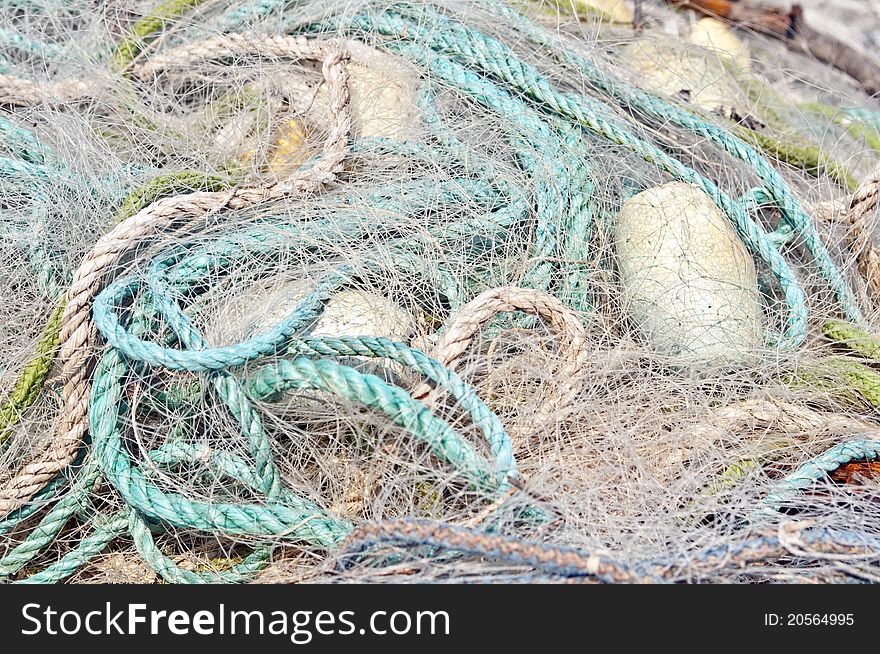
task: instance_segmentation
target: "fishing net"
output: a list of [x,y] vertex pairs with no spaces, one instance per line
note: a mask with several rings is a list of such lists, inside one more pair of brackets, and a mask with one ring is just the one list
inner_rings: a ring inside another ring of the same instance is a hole
[[547,581],[832,582],[877,580],[880,545],[878,314],[880,263],[872,234],[877,205],[880,108],[850,77],[758,34],[738,33],[655,2],[642,3],[642,27],[634,30],[628,2],[415,3],[187,0],[105,2],[3,0],[0,27],[0,274],[3,312],[0,353],[0,579],[23,582],[480,582]]

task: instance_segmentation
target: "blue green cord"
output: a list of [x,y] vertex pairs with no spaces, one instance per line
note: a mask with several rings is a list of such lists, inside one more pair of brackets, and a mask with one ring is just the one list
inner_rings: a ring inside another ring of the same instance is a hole
[[[127,508],[108,518],[94,517],[91,534],[59,561],[25,580],[50,583],[67,577],[126,532],[150,567],[168,581],[188,583],[247,580],[267,563],[278,542],[295,540],[332,550],[353,526],[328,514],[316,501],[295,496],[282,486],[254,400],[273,401],[290,389],[307,388],[346,397],[382,412],[427,445],[477,491],[492,499],[508,489],[517,472],[509,440],[499,420],[463,381],[418,350],[380,338],[309,338],[300,331],[320,313],[323,300],[347,283],[352,272],[338,267],[278,325],[244,342],[209,349],[184,310],[202,280],[251,257],[269,255],[291,237],[319,234],[324,223],[318,219],[301,226],[269,220],[261,227],[167,250],[154,258],[143,275],[129,275],[113,282],[94,302],[94,321],[109,343],[96,370],[89,409],[93,447],[67,493],[54,503],[26,539],[0,560],[0,576],[18,574],[86,506],[95,483],[104,478],[124,500]],[[777,248],[795,234],[801,237],[850,320],[862,320],[852,295],[796,198],[766,159],[721,128],[610,77],[585,60],[564,51],[548,35],[509,8],[491,5],[522,32],[582,71],[595,89],[629,108],[689,129],[749,164],[764,186],[736,201],[687,166],[636,136],[600,101],[560,91],[502,43],[442,16],[432,8],[395,5],[395,10],[330,20],[335,28],[373,41],[422,65],[438,81],[452,86],[477,104],[505,118],[505,137],[519,169],[528,174],[533,186],[528,193],[502,174],[491,160],[456,139],[436,107],[434,82],[423,84],[418,102],[435,145],[367,140],[353,144],[354,154],[403,154],[428,161],[446,160],[471,175],[450,185],[413,184],[411,194],[377,190],[367,198],[341,193],[332,221],[352,240],[362,233],[352,212],[343,206],[355,202],[417,216],[435,205],[455,207],[464,197],[485,207],[481,216],[430,227],[430,236],[456,243],[478,231],[503,246],[510,231],[534,225],[529,265],[520,283],[558,292],[578,309],[589,309],[590,272],[584,264],[595,214],[587,135],[619,144],[675,177],[702,187],[726,213],[751,251],[768,265],[786,295],[787,313],[779,347],[796,348],[805,338],[807,311],[797,280]],[[211,392],[236,420],[249,446],[249,460],[177,440],[164,443],[136,464],[124,444],[125,403],[121,391],[134,365],[140,371],[184,370],[203,375]],[[386,381],[332,360],[352,356],[383,357],[406,365],[450,393],[486,438],[493,459],[485,459],[452,427]],[[255,539],[258,547],[241,564],[221,573],[195,573],[178,568],[154,543],[151,530],[159,525]],[[155,466],[171,469],[205,460],[211,474],[266,498],[258,504],[202,503],[158,488],[150,479]],[[11,157],[0,159],[10,178],[55,181],[58,171],[47,168],[47,156],[27,131],[0,120],[0,133]],[[416,272],[439,282],[453,313],[472,293],[440,266],[424,271],[419,238],[389,237],[387,241],[398,271]],[[773,507],[833,463],[875,454],[864,444],[841,447],[812,462],[767,498]],[[775,203],[786,223],[770,235],[749,215],[756,203]],[[265,1],[228,14],[230,23],[257,18],[290,3]],[[8,533],[43,507],[35,503],[0,522],[0,529]],[[268,355],[277,359],[242,379],[238,367]],[[38,495],[44,502],[56,497],[66,482],[60,475]],[[127,318],[118,311],[122,304],[135,307]],[[365,267],[381,274],[384,264],[374,262]],[[327,23],[299,29],[326,31]]]

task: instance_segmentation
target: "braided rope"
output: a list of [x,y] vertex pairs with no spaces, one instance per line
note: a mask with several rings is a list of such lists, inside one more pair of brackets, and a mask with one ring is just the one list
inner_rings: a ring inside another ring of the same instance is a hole
[[[861,319],[854,300],[807,215],[766,159],[722,129],[616,81],[554,46],[551,51],[583,69],[595,87],[631,106],[707,137],[750,165],[765,185],[758,190],[778,205],[786,220],[784,228],[769,236],[748,214],[746,202],[729,198],[716,185],[611,119],[609,107],[578,95],[561,93],[503,44],[426,9],[403,8],[377,16],[357,16],[347,24],[393,37],[387,48],[404,53],[487,108],[511,119],[510,142],[523,168],[535,177],[535,233],[524,283],[535,288],[493,288],[459,310],[457,298],[468,295],[454,279],[440,278],[456,313],[437,348],[437,361],[400,343],[370,338],[309,338],[295,334],[319,309],[325,295],[345,282],[346,270],[335,271],[283,322],[257,338],[225,348],[209,348],[177,302],[178,292],[203,280],[209,265],[195,253],[164,252],[149,265],[145,284],[126,276],[101,289],[120,257],[157,232],[183,221],[207,220],[213,213],[314,191],[333,181],[348,153],[350,126],[344,50],[335,42],[233,33],[171,50],[132,70],[139,80],[206,59],[251,56],[320,59],[336,120],[321,157],[290,179],[257,187],[160,199],[147,193],[128,198],[139,209],[99,241],[75,274],[60,321],[65,405],[56,427],[59,438],[50,451],[26,467],[0,495],[0,531],[34,514],[35,500],[50,499],[61,485],[59,474],[80,450],[88,419],[95,445],[69,493],[55,504],[23,543],[0,559],[0,576],[13,575],[53,540],[72,515],[83,510],[98,479],[103,475],[127,507],[111,517],[94,519],[91,534],[49,568],[27,579],[32,582],[56,582],[69,576],[118,537],[128,532],[143,559],[166,580],[185,583],[243,581],[266,564],[276,542],[302,541],[323,549],[339,548],[339,558],[379,543],[437,548],[532,566],[551,577],[587,577],[612,582],[650,582],[671,578],[669,570],[712,570],[733,560],[766,560],[807,544],[842,551],[877,551],[876,544],[847,532],[802,530],[798,536],[760,534],[684,559],[629,566],[608,557],[430,522],[393,522],[356,528],[329,515],[315,502],[294,496],[282,487],[267,438],[251,399],[271,400],[291,388],[309,388],[340,395],[379,410],[424,443],[485,495],[497,496],[517,473],[509,440],[498,419],[452,371],[476,332],[494,313],[521,310],[543,317],[560,336],[560,376],[567,380],[553,406],[570,400],[582,373],[577,362],[587,338],[576,312],[549,294],[556,258],[585,260],[592,212],[586,150],[571,123],[624,147],[677,178],[699,185],[727,214],[753,252],[767,263],[785,291],[788,313],[780,345],[793,348],[804,339],[806,315],[803,293],[777,246],[792,234],[800,235],[851,321]],[[146,465],[137,465],[122,438],[125,381],[133,362],[176,370],[200,371],[238,422],[253,461],[171,440],[147,453]],[[489,442],[494,460],[486,460],[452,427],[399,388],[336,362],[299,356],[262,367],[248,379],[239,380],[227,369],[282,350],[309,356],[377,356],[403,363],[449,391]],[[260,545],[239,565],[216,575],[182,570],[159,550],[147,525],[156,521],[168,526],[253,537]],[[480,182],[450,191],[441,186],[422,202],[458,202],[469,192],[487,204],[509,202],[490,219],[429,228],[430,236],[451,238],[489,227],[499,233],[532,213],[529,197],[500,179],[489,167],[477,168]],[[266,497],[264,503],[215,505],[164,492],[149,479],[154,466],[170,468],[197,460],[208,462],[211,470]],[[855,441],[833,448],[788,477],[764,502],[773,510],[842,461],[877,457],[875,441]],[[58,85],[23,84],[0,77],[0,102],[40,102],[49,97],[80,97]],[[158,7],[153,21],[133,30],[141,41],[199,0],[169,0]],[[564,299],[578,308],[586,306],[587,275],[575,267],[567,268],[561,284]],[[37,149],[30,144],[22,161],[4,160],[0,165],[12,175],[48,176]],[[141,338],[153,321],[162,319],[184,349],[165,348]],[[456,137],[442,133],[428,93],[422,97],[427,122],[438,141],[454,152]],[[241,237],[240,252],[272,251],[272,240],[256,230]],[[404,270],[419,266],[417,242],[394,262]],[[285,3],[281,0],[261,0],[251,14],[242,9],[229,15],[258,15]],[[876,188],[852,199],[853,215],[876,200]],[[90,369],[100,333],[109,343],[92,378]],[[117,51],[129,65],[139,49],[123,41]],[[127,324],[113,309],[130,299],[134,308]],[[398,198],[384,198],[385,207],[413,208]],[[414,154],[417,144],[380,145]],[[860,252],[866,245],[854,238],[849,245]],[[345,225],[346,234],[358,234],[357,226]],[[223,256],[236,256],[227,242]]]
[[369,524],[358,527],[339,546],[333,558],[339,567],[344,567],[345,559],[375,545],[402,545],[408,547],[428,546],[461,553],[482,556],[519,565],[528,565],[548,574],[566,577],[577,576],[591,576],[608,583],[656,583],[659,579],[646,575],[641,575],[607,556],[588,553],[571,548],[554,547],[503,536],[488,534],[480,530],[443,524],[432,521],[410,519]]
[[[62,298],[46,325],[38,343],[34,357],[27,363],[7,399],[0,408],[0,445],[7,439],[13,426],[19,421],[26,410],[37,400],[47,379],[58,350],[64,302]],[[132,193],[125,201],[117,212],[111,224],[120,223],[154,201],[170,194],[181,193],[201,187],[220,187],[221,181],[196,172],[184,171],[178,173],[170,173],[157,176],[142,188]]]
[[[586,340],[586,333],[577,314],[550,294],[535,290],[512,287],[500,287],[483,292],[459,310],[455,318],[435,347],[434,358],[453,371],[478,330],[497,314],[520,311],[543,318],[559,337],[559,356],[561,363],[555,377],[564,381],[555,388],[551,396],[540,408],[545,413],[568,404],[578,391],[584,372],[582,357]],[[413,393],[417,399],[425,399],[431,389],[426,386],[422,386]]]
[[37,345],[35,355],[25,366],[7,398],[0,407],[0,446],[4,443],[9,436],[13,427],[20,419],[26,409],[34,403],[39,395],[52,367],[59,344],[59,335],[63,305],[59,305],[52,314],[41,335]]
[[315,59],[322,62],[322,70],[327,84],[334,121],[320,158],[308,169],[295,172],[291,178],[266,185],[223,192],[201,192],[157,201],[125,220],[98,241],[74,274],[62,318],[60,358],[65,361],[62,373],[64,406],[56,427],[57,439],[31,463],[23,467],[0,492],[0,517],[21,505],[73,459],[86,431],[89,388],[88,365],[96,338],[95,328],[89,317],[90,305],[106,274],[121,255],[158,230],[179,219],[206,216],[222,208],[242,208],[295,193],[309,193],[330,182],[346,157],[351,126],[350,101],[347,84],[346,53],[338,44],[331,42],[316,42],[303,39],[286,39],[289,57]]
[[849,223],[849,229],[847,235],[847,244],[851,251],[856,254],[859,270],[867,281],[871,296],[880,296],[880,250],[874,243],[872,236],[876,222],[877,206],[880,201],[880,170],[876,170],[851,197],[846,215]]
[[592,578],[607,583],[671,583],[706,577],[711,574],[741,569],[749,563],[763,563],[795,555],[805,561],[843,555],[870,561],[880,553],[880,539],[851,531],[814,527],[807,523],[783,522],[775,532],[754,532],[744,534],[727,543],[685,554],[629,565],[602,554],[491,534],[475,529],[425,520],[406,519],[384,521],[356,527],[325,566],[342,574],[353,560],[361,560],[365,551],[377,547],[431,548],[421,556],[436,555],[437,550],[451,554],[476,556],[520,566],[524,565],[552,579]]
[[436,417],[423,405],[415,401],[404,391],[388,384],[378,377],[361,373],[354,369],[329,361],[313,361],[306,357],[298,357],[292,361],[284,360],[262,368],[250,382],[251,393],[258,399],[265,399],[290,389],[311,389],[334,393],[354,399],[371,408],[378,408],[387,414],[391,420],[427,442],[437,457],[451,463],[479,488],[490,495],[506,485],[507,469],[497,476],[487,477],[486,472],[492,467],[481,459],[469,444],[458,436],[446,422]]
[[846,347],[861,356],[876,361],[880,361],[880,339],[850,324],[838,321],[827,321],[822,328],[823,334],[829,339]]
[[[736,230],[751,252],[761,257],[776,277],[785,295],[787,311],[785,332],[772,340],[785,349],[797,347],[805,339],[807,311],[804,295],[793,273],[762,227],[746,214],[742,206],[723,192],[712,182],[654,146],[633,136],[627,129],[606,117],[609,113],[595,101],[579,96],[559,93],[529,65],[523,62],[504,44],[460,25],[438,18],[444,28],[426,27],[391,12],[383,12],[382,16],[354,17],[346,24],[366,30],[374,29],[382,34],[400,39],[386,43],[387,47],[421,63],[441,78],[452,82],[459,88],[473,91],[475,98],[508,115],[509,111],[493,97],[488,96],[479,80],[466,68],[449,58],[438,56],[438,52],[457,54],[465,64],[477,65],[530,95],[554,111],[575,121],[590,131],[628,149],[679,180],[698,185],[730,217]],[[436,49],[430,57],[421,44],[435,44]],[[860,321],[861,315],[855,308],[855,314]],[[819,244],[811,242],[818,252]],[[846,293],[852,294],[843,283]]]
[[68,80],[57,83],[44,84],[10,75],[0,74],[0,105],[25,106],[36,104],[47,101],[63,102],[78,101],[90,97],[92,86],[87,82],[76,80]]
[[[850,556],[869,561],[876,559],[880,550],[880,538],[853,531],[812,526],[808,521],[794,522],[783,520],[775,531],[761,531],[744,534],[728,542],[698,551],[692,554],[647,563],[639,568],[673,582],[703,579],[713,573],[742,570],[749,564],[761,564],[782,559],[791,559],[793,555],[807,564],[817,559]],[[805,551],[808,546],[813,551]]]

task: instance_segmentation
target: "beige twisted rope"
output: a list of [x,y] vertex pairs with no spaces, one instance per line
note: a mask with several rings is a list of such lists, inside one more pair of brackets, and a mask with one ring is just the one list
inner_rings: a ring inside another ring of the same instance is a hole
[[844,414],[824,413],[805,406],[799,406],[776,397],[768,396],[743,400],[722,408],[703,423],[688,428],[695,441],[708,440],[720,429],[733,433],[745,431],[752,432],[764,431],[770,436],[778,432],[810,434],[875,434],[880,433],[877,425],[866,420],[848,416]]
[[851,199],[848,214],[850,228],[847,236],[848,246],[857,256],[859,270],[864,276],[869,286],[872,296],[880,297],[880,254],[872,239],[873,227],[876,223],[876,211],[880,195],[880,170],[877,170],[856,192]]
[[53,83],[41,83],[9,75],[0,75],[0,105],[15,106],[26,106],[35,104],[45,101],[71,101],[84,99],[90,96],[91,85],[81,80],[75,80]]
[[189,68],[198,62],[213,59],[249,56],[259,56],[265,58],[322,60],[331,54],[344,48],[341,42],[333,40],[310,40],[304,37],[251,33],[234,33],[209,38],[194,44],[189,44],[170,49],[142,64],[134,71],[134,76],[140,79],[145,79],[156,75],[162,71],[176,67]]
[[848,225],[846,243],[849,249],[855,254],[859,271],[866,279],[871,295],[880,298],[880,253],[871,236],[876,219],[876,211],[880,198],[880,169],[876,169],[860,186],[845,204],[840,202],[826,203],[817,207],[816,212],[819,217],[827,221],[838,221],[842,218]]
[[88,428],[87,412],[93,354],[98,344],[97,331],[90,315],[91,303],[102,288],[105,277],[121,256],[149,236],[181,219],[203,218],[224,208],[239,209],[290,195],[312,192],[333,181],[341,169],[348,154],[352,121],[348,86],[347,51],[337,41],[236,34],[209,40],[202,56],[223,56],[232,52],[322,61],[322,72],[328,88],[333,123],[319,159],[310,169],[294,172],[290,178],[269,184],[223,192],[201,192],[159,200],[122,222],[99,240],[77,269],[66,297],[66,305],[62,318],[59,359],[63,362],[63,406],[55,427],[56,438],[0,490],[0,517],[19,507],[73,460]]
[[[582,356],[585,352],[586,332],[576,312],[548,293],[532,289],[504,286],[483,292],[462,308],[449,328],[437,344],[432,356],[449,368],[454,369],[469,346],[478,330],[497,314],[521,311],[542,318],[559,337],[559,356],[561,363],[555,375],[559,381],[548,400],[541,406],[541,413],[545,414],[569,404],[579,389],[583,373]],[[424,399],[429,395],[431,388],[423,384],[414,393],[415,399]]]

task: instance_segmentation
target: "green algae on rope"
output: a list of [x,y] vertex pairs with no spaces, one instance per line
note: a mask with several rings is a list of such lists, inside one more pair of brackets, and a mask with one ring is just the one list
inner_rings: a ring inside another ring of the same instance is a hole
[[[0,407],[0,446],[9,438],[12,429],[20,420],[23,414],[38,398],[47,379],[58,350],[62,315],[66,301],[62,298],[58,303],[45,327],[38,343],[34,357],[27,363],[7,399]],[[116,213],[111,224],[122,222],[156,200],[174,194],[202,189],[211,190],[222,188],[225,183],[218,178],[191,170],[161,174],[128,196]]]
[[834,124],[844,127],[855,140],[862,140],[874,151],[875,155],[880,155],[880,133],[869,122],[864,122],[846,110],[820,103],[808,103],[802,107],[806,110],[816,112],[830,119]]
[[123,69],[130,65],[138,54],[144,49],[149,39],[171,22],[178,18],[187,11],[201,4],[204,0],[165,0],[148,15],[136,22],[117,44],[113,57],[115,63],[119,68]]
[[822,328],[823,334],[830,340],[847,348],[859,355],[880,363],[880,338],[846,322],[836,321],[827,321]]
[[8,397],[0,407],[0,447],[7,440],[13,427],[18,423],[24,413],[37,399],[47,378],[59,346],[59,335],[64,302],[57,305],[45,327],[36,348],[35,355],[25,366]]
[[[825,174],[842,187],[854,192],[858,185],[858,180],[845,164],[837,161],[827,153],[807,135],[793,130],[787,119],[771,106],[771,102],[780,108],[789,104],[767,84],[756,78],[743,72],[731,62],[725,62],[725,67],[735,78],[738,85],[744,89],[750,101],[756,105],[759,118],[766,123],[773,133],[768,133],[759,128],[753,128],[736,121],[732,131],[744,141],[753,145],[763,151],[767,156],[801,170],[810,175],[818,178]],[[802,108],[817,110],[826,105],[806,105]]]
[[880,373],[858,361],[847,357],[827,357],[812,365],[800,368],[797,372],[783,380],[790,388],[819,391],[849,404],[862,405],[867,404],[875,409],[880,409]]
[[852,192],[858,188],[859,182],[847,168],[826,155],[819,146],[804,143],[800,144],[793,141],[787,141],[741,125],[736,125],[734,131],[744,140],[758,147],[771,157],[801,170],[815,177],[827,175],[842,187]]

